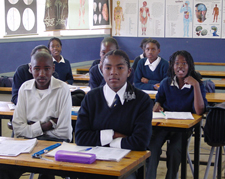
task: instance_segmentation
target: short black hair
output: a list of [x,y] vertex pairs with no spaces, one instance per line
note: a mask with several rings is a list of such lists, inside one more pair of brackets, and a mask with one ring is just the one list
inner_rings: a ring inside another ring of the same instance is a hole
[[156,48],[160,49],[160,45],[158,41],[150,38],[144,43],[144,48],[146,48],[146,45],[149,43],[153,43],[158,47]]
[[144,45],[147,41],[151,39],[150,37],[148,38],[146,38],[142,39],[140,46],[143,50]]
[[109,37],[105,37],[101,42],[101,44],[103,44],[107,42],[114,44],[116,47],[116,49],[119,49],[119,47],[118,43],[115,38]]
[[48,48],[50,48],[50,43],[54,40],[58,41],[61,47],[62,47],[62,43],[60,39],[56,37],[54,37],[50,39],[48,43]]
[[51,54],[50,50],[44,45],[40,45],[36,46],[33,50],[32,49],[31,56],[35,54],[38,50],[42,49],[46,49],[49,53],[50,54]]
[[54,64],[53,61],[51,54],[43,51],[39,51],[41,52],[34,53],[31,57],[31,63],[32,65],[32,61],[42,57],[49,59],[52,61],[52,66]]
[[180,50],[182,51],[177,51],[173,53],[170,57],[169,63],[168,76],[172,79],[170,80],[174,80],[175,74],[174,70],[174,66],[175,60],[178,55],[180,55],[184,57],[188,65],[188,71],[187,76],[191,76],[195,79],[200,83],[201,83],[201,80],[199,75],[195,70],[194,62],[193,58],[190,53],[184,50]]
[[128,56],[124,51],[117,49],[118,50],[114,50],[107,52],[109,53],[106,53],[103,59],[103,62],[101,63],[104,63],[104,61],[108,56],[113,55],[119,56],[123,57],[126,62],[126,63],[129,69],[130,67],[130,61]]

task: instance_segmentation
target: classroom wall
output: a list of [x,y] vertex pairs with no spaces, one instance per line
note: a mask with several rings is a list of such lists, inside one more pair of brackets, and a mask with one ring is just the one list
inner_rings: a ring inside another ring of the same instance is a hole
[[[206,62],[225,63],[225,40],[223,39],[208,39],[182,38],[152,38],[155,39],[159,42],[161,46],[161,49],[160,56],[168,61],[171,54],[178,50],[185,50],[191,53],[193,57],[195,62]],[[139,47],[141,42],[143,38],[141,37],[121,37],[115,36],[114,38],[118,41],[119,45],[119,47],[123,50],[129,55],[130,59],[135,59],[135,57],[141,54],[143,50]]]
[[[48,41],[51,37],[46,38],[24,39],[16,39],[16,41],[10,41],[12,42],[7,41],[0,43],[0,73],[12,72],[16,70],[16,68],[22,64],[25,64],[30,62],[30,54],[33,48],[38,45],[42,44],[47,46],[48,45]],[[75,37],[77,38],[71,37],[60,37],[60,38],[62,42],[62,54],[64,58],[68,60],[72,63],[87,61],[98,59],[99,59],[99,54],[100,44],[102,40],[105,36],[109,36],[104,34],[102,35],[95,36]]]

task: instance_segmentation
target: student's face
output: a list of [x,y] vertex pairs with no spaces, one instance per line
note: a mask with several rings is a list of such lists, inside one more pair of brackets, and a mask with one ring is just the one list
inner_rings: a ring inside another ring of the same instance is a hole
[[160,53],[160,49],[158,49],[157,45],[154,43],[149,43],[147,44],[146,45],[145,50],[145,54],[147,58],[148,58],[150,62],[154,62],[157,58],[159,53]]
[[182,79],[186,77],[188,73],[188,67],[189,69],[188,64],[185,58],[186,57],[184,57],[180,55],[178,55],[175,60],[174,66],[174,70],[175,74],[176,75],[178,79],[181,78],[182,78]]
[[50,50],[52,55],[54,58],[58,56],[60,56],[62,49],[61,45],[60,44],[57,40],[53,40],[53,42],[52,40],[49,47],[49,51]]
[[114,55],[109,55],[111,56],[107,56],[103,63],[103,69],[102,67],[103,73],[103,75],[106,82],[111,89],[116,92],[120,90],[126,82],[131,72],[131,69],[128,69],[128,66],[124,58],[120,56]]
[[106,53],[112,50],[116,50],[116,45],[112,43],[107,42],[105,43],[101,43],[100,55],[101,59],[100,58],[101,63],[102,63],[104,56]]
[[51,76],[55,69],[54,65],[52,61],[52,59],[50,59],[43,57],[41,57],[35,60],[32,60],[30,68],[32,74],[34,79],[35,79],[36,87],[41,90],[48,89],[50,82]]

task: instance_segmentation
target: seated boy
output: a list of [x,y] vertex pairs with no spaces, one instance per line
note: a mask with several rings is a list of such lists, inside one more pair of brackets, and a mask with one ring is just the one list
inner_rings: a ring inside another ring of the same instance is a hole
[[[19,89],[24,82],[28,80],[33,79],[33,75],[31,73],[29,69],[30,65],[30,63],[26,64],[24,64],[18,67],[13,77],[12,90],[12,97],[11,102],[13,102],[16,106],[17,102],[18,94]],[[31,56],[35,54],[36,52],[40,51],[44,51],[50,54],[50,52],[48,48],[46,46],[42,45],[38,45],[32,50],[31,55]],[[58,76],[57,72],[54,72],[53,75],[56,78],[58,78]]]
[[138,63],[135,71],[134,82],[135,86],[140,89],[147,90],[158,90],[160,82],[167,76],[167,73],[169,65],[168,61],[167,61],[157,55],[160,53],[160,45],[158,41],[157,40],[149,39],[145,44],[144,46],[146,58],[141,59]]

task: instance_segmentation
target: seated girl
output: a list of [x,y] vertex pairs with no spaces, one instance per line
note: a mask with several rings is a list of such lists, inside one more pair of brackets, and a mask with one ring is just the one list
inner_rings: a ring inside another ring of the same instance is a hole
[[[153,109],[154,112],[165,111],[191,112],[200,115],[204,113],[207,103],[205,96],[206,94],[202,83],[198,75],[195,70],[194,66],[194,62],[192,57],[190,53],[186,51],[176,51],[170,58],[170,64],[168,72],[168,77],[165,78],[160,84]],[[162,128],[153,131],[153,133],[149,147],[151,154],[147,168],[147,179],[156,179],[156,174],[157,168],[160,156],[162,152],[161,148],[166,140],[171,140],[167,147],[167,169],[166,179],[175,179],[181,162],[181,143],[182,135],[178,132],[169,132]]]

